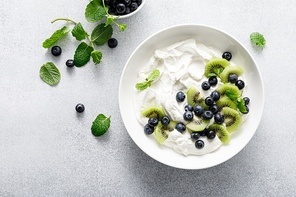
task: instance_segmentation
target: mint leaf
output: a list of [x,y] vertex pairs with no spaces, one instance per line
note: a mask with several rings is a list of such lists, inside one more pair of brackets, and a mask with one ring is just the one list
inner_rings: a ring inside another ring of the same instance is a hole
[[102,54],[101,51],[95,50],[91,52],[91,56],[93,60],[93,61],[95,64],[99,64],[100,63],[102,58]]
[[264,47],[266,43],[266,41],[263,35],[257,32],[253,32],[250,36],[250,38],[251,42],[257,46],[262,47]]
[[148,76],[144,82],[140,82],[135,85],[136,89],[139,90],[143,90],[151,86],[152,82],[154,82],[160,75],[160,71],[157,69],[156,69],[152,71]]
[[87,33],[82,26],[82,25],[80,22],[76,24],[72,30],[72,32],[71,32],[74,38],[75,36],[76,40],[80,41],[86,38],[88,35]]
[[110,121],[111,116],[107,117],[103,114],[99,114],[93,122],[92,125],[91,130],[93,135],[97,137],[98,136],[100,136],[106,133],[108,130],[110,126],[111,120]]
[[85,65],[89,61],[91,56],[91,52],[94,50],[93,47],[92,47],[88,45],[84,42],[80,43],[75,52],[74,57],[74,63],[76,67],[80,67]]
[[105,9],[102,3],[102,0],[93,0],[86,6],[85,13],[85,17],[88,22],[96,22],[104,18],[106,15],[107,14]]
[[229,98],[234,101],[238,99],[237,95],[230,91],[231,90],[226,90],[225,93],[225,95]]
[[246,105],[245,106],[245,101],[241,98],[239,99],[237,99],[237,108],[238,108],[240,112],[245,113],[247,112]]
[[113,33],[113,29],[111,25],[107,25],[106,27],[105,23],[101,23],[103,24],[99,24],[92,32],[91,37],[92,43],[93,41],[96,45],[100,45],[99,46],[104,44],[111,38]]
[[41,79],[46,83],[52,86],[53,86],[59,83],[61,77],[60,73],[58,69],[55,65],[55,64],[51,62],[47,62],[47,63],[41,66],[39,74]]
[[160,75],[160,71],[157,69],[154,70],[148,75],[147,80],[148,81],[152,82],[156,80]]
[[52,46],[58,41],[62,38],[67,35],[67,33],[71,30],[67,27],[65,26],[60,29],[56,30],[49,38],[44,41],[42,46],[45,48],[50,48]]
[[137,90],[143,90],[149,87],[150,86],[150,82],[149,84],[146,80],[145,82],[137,83],[135,86]]

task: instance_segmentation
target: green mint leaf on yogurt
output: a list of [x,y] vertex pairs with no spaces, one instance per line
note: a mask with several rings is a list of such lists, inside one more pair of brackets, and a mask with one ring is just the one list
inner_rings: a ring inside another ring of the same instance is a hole
[[157,69],[156,69],[152,71],[145,80],[145,81],[137,83],[135,86],[137,90],[144,90],[149,87],[150,87],[153,82],[157,79],[158,79],[160,75],[160,71]]
[[60,29],[56,30],[52,35],[43,42],[42,46],[45,48],[50,48],[52,46],[58,41],[62,38],[67,35],[67,33],[71,30],[67,27],[65,26]]
[[55,65],[55,64],[51,62],[48,62],[41,66],[39,73],[41,79],[46,83],[52,86],[53,86],[59,83],[61,76],[61,75],[58,69]]
[[254,32],[250,34],[250,39],[252,43],[259,47],[264,47],[266,43],[266,41],[263,35],[258,32]]
[[107,10],[105,6],[103,5],[102,0],[93,0],[89,2],[90,3],[86,6],[85,13],[85,17],[88,22],[96,22],[102,19],[106,16],[107,12]]
[[76,67],[81,67],[88,63],[90,59],[92,51],[95,49],[84,42],[81,42],[77,48],[74,55],[74,63]]
[[113,29],[111,25],[107,25],[106,27],[105,23],[101,23],[103,24],[99,24],[92,32],[91,37],[91,42],[92,42],[97,45],[100,46],[104,44],[111,38],[113,33]]
[[72,32],[71,32],[74,38],[75,36],[76,40],[80,41],[86,38],[87,38],[88,34],[84,29],[81,23],[80,22],[76,24],[72,30]]
[[93,135],[97,137],[100,136],[101,136],[107,132],[110,126],[111,120],[111,116],[107,117],[103,114],[99,114],[93,122],[92,124],[91,131]]
[[139,83],[138,82],[135,86],[137,90],[144,90],[150,86],[149,82],[148,84],[147,81],[144,82]]
[[146,80],[152,82],[156,80],[160,75],[160,71],[157,69],[156,69],[152,71],[148,76]]
[[226,90],[225,93],[226,96],[232,100],[235,101],[239,98],[238,97],[236,94],[229,90]]
[[237,99],[237,108],[238,108],[240,112],[245,113],[247,112],[246,105],[245,106],[245,102],[242,98],[238,98],[240,99]]
[[97,50],[95,50],[91,52],[91,56],[93,60],[93,61],[95,64],[99,64],[100,63],[102,58],[102,54],[101,51]]

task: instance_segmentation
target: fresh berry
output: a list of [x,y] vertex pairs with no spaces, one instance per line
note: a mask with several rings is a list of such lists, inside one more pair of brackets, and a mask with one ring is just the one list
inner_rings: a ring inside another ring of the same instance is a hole
[[245,105],[248,105],[250,102],[250,98],[248,97],[244,97],[243,99],[245,103]]
[[193,107],[191,105],[187,105],[184,107],[185,111],[193,111]]
[[200,116],[203,114],[204,110],[204,108],[203,107],[198,105],[198,106],[195,107],[194,110],[195,115]]
[[236,74],[230,74],[228,77],[229,82],[232,83],[236,83],[238,79],[238,75]]
[[209,96],[205,98],[205,104],[209,106],[212,106],[214,103],[214,99],[210,96]]
[[116,6],[116,13],[120,15],[125,13],[126,9],[126,8],[125,4],[122,3],[118,3]]
[[108,41],[108,45],[110,48],[114,48],[117,47],[118,43],[117,39],[113,38],[110,38]]
[[219,92],[215,90],[215,91],[212,92],[210,96],[212,97],[214,101],[218,101],[220,98],[220,93]]
[[207,110],[206,109],[202,115],[203,118],[207,120],[209,120],[213,117],[213,113],[211,111]]
[[154,127],[153,127],[148,124],[147,123],[144,127],[144,131],[147,135],[151,135],[154,131]]
[[148,124],[153,127],[157,126],[158,122],[158,119],[154,117],[148,119]]
[[85,109],[85,108],[83,104],[79,103],[80,104],[77,104],[75,108],[78,113],[82,113]]
[[219,109],[219,107],[215,104],[213,104],[213,105],[209,107],[209,110],[214,114],[218,113]]
[[204,146],[204,142],[201,140],[197,140],[195,143],[195,147],[198,149],[202,149]]
[[186,130],[186,126],[181,122],[179,122],[178,124],[177,122],[175,129],[176,127],[176,130],[182,133],[183,132]]
[[61,55],[62,51],[61,47],[57,46],[53,46],[51,49],[51,51],[52,55],[57,56]]
[[209,84],[212,86],[213,86],[217,85],[218,81],[216,76],[211,76],[208,80]]
[[238,80],[235,84],[240,90],[244,88],[245,86],[245,85],[244,81],[240,80]]
[[136,11],[134,10],[138,9],[138,4],[136,2],[132,2],[134,3],[131,3],[130,8],[131,12]]
[[194,116],[192,111],[186,111],[183,115],[184,120],[190,121],[193,119],[193,115]]
[[186,96],[185,96],[184,92],[180,91],[176,94],[176,98],[177,102],[183,102],[184,101]]
[[201,136],[206,136],[209,131],[206,127],[204,130],[199,132]]
[[222,124],[223,123],[225,119],[224,116],[219,113],[218,113],[214,115],[214,119],[217,124]]
[[72,59],[68,59],[66,62],[66,66],[68,67],[72,67],[76,64],[74,64],[74,60]]
[[216,135],[215,131],[211,130],[209,132],[208,130],[207,137],[209,139],[213,139],[217,136]]
[[191,134],[191,138],[194,140],[198,140],[200,137],[200,133],[198,132],[192,132]]
[[127,6],[129,6],[131,4],[131,0],[122,0],[123,3]]
[[226,59],[226,60],[230,61],[232,57],[232,54],[229,52],[225,52],[222,54],[222,58]]
[[161,123],[166,126],[170,123],[170,118],[168,116],[164,116],[161,120]]
[[204,81],[204,83],[203,81],[201,86],[203,90],[209,90],[211,86],[209,82],[208,81]]

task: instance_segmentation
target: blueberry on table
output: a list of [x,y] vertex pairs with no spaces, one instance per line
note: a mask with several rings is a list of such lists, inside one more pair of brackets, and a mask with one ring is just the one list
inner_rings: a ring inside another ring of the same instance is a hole
[[164,116],[161,120],[161,123],[166,126],[170,123],[170,118],[168,116]]
[[195,147],[198,149],[202,149],[204,146],[204,142],[201,140],[197,140],[195,143]]
[[157,126],[158,122],[158,119],[155,117],[150,118],[148,120],[148,124],[153,127],[156,126]]
[[215,76],[211,76],[208,80],[209,84],[212,86],[213,86],[217,85],[218,81],[217,77]]
[[61,47],[57,46],[53,46],[51,49],[51,51],[52,55],[57,56],[61,55],[62,51]]
[[239,89],[241,90],[242,89],[246,86],[245,85],[244,81],[240,80],[238,80],[235,84],[238,88]]
[[80,104],[77,104],[75,108],[78,113],[82,113],[85,109],[85,108],[83,104],[79,103]]
[[117,39],[113,38],[110,38],[108,41],[108,46],[111,48],[115,48],[118,44],[118,43]]
[[66,66],[69,67],[74,67],[75,63],[74,65],[74,60],[72,59],[68,59],[66,62]]
[[211,86],[209,82],[208,81],[204,81],[204,83],[203,81],[201,86],[203,90],[209,90]]
[[226,59],[226,60],[230,61],[232,57],[232,54],[229,52],[225,52],[222,54],[222,58]]
[[176,94],[176,98],[177,102],[183,102],[184,101],[186,96],[185,95],[182,91],[180,91]]
[[147,124],[144,126],[144,130],[145,134],[150,135],[154,132],[154,127],[150,126],[151,125]]
[[186,130],[186,126],[181,122],[179,122],[178,124],[177,122],[175,129],[176,127],[176,130],[182,133],[183,132]]

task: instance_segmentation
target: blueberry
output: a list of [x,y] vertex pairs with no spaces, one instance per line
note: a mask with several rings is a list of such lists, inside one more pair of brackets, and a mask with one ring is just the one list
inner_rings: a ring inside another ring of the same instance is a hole
[[158,122],[158,119],[154,117],[148,119],[148,124],[153,127],[157,126]]
[[126,8],[125,4],[121,3],[118,3],[116,6],[116,13],[120,15],[120,14],[124,14],[126,10]]
[[216,76],[211,76],[208,80],[209,84],[212,86],[213,86],[217,85],[218,81]]
[[66,62],[66,66],[69,67],[74,67],[75,63],[74,65],[74,60],[72,59],[68,59]]
[[131,4],[131,0],[122,0],[123,3],[127,6],[129,6]]
[[206,109],[202,115],[203,118],[207,120],[209,120],[213,117],[213,113],[211,111],[207,110]]
[[235,84],[240,90],[244,88],[245,86],[245,85],[244,81],[240,80],[238,80]]
[[219,113],[218,113],[214,115],[214,119],[217,124],[222,124],[223,123],[225,118],[224,117],[224,116]]
[[126,7],[125,15],[126,14],[132,13],[131,12],[131,11],[129,7]]
[[187,105],[184,107],[185,111],[193,111],[193,107],[191,105]]
[[136,11],[134,10],[138,9],[138,4],[136,2],[132,2],[130,6],[130,8],[131,12]]
[[201,86],[203,90],[209,90],[211,86],[209,82],[207,81],[203,81],[205,82],[202,82]]
[[214,114],[218,113],[219,109],[219,107],[215,104],[213,104],[213,105],[209,107],[209,110]]
[[153,127],[148,124],[147,123],[144,127],[144,131],[147,135],[151,135],[154,131],[154,127]]
[[202,149],[204,146],[204,142],[201,140],[197,140],[195,143],[195,147],[198,149]]
[[249,112],[249,107],[245,105],[245,107],[246,111],[241,113],[245,114],[248,114]]
[[192,111],[186,111],[183,115],[184,120],[190,121],[193,119],[193,115],[194,116]]
[[182,133],[183,132],[186,130],[186,126],[181,122],[179,122],[178,124],[177,122],[175,129],[176,127],[176,130]]
[[143,0],[132,0],[132,2],[136,2],[138,5],[139,7],[141,5],[142,1]]
[[214,103],[214,99],[210,96],[209,96],[205,98],[205,104],[209,106],[212,106]]
[[185,96],[184,92],[180,91],[176,94],[176,98],[177,102],[183,102],[184,101],[186,96]]
[[75,108],[78,113],[82,113],[85,109],[85,108],[83,104],[79,103],[80,104],[77,104]]
[[200,116],[203,114],[204,110],[204,108],[203,107],[198,105],[198,106],[195,107],[194,110],[195,115]]
[[118,43],[117,39],[113,38],[110,38],[108,41],[108,45],[110,48],[114,48],[117,47]]
[[191,138],[194,140],[198,140],[200,137],[200,133],[198,132],[192,132],[191,134]]
[[51,49],[51,51],[52,55],[57,56],[61,55],[62,51],[61,47],[57,46],[53,46]]
[[166,126],[170,123],[170,118],[168,116],[164,116],[161,120],[161,123]]
[[212,97],[214,101],[218,101],[220,98],[220,93],[219,92],[215,90],[215,91],[212,92],[210,96]]
[[209,130],[206,128],[204,130],[199,132],[201,136],[206,136]]
[[225,52],[222,54],[222,58],[226,59],[226,60],[230,61],[232,57],[232,54],[229,52]]
[[209,132],[208,130],[207,137],[209,139],[214,139],[216,136],[216,132],[212,130],[210,130]]
[[250,102],[250,98],[248,97],[244,97],[243,99],[245,103],[245,105],[248,105]]
[[228,77],[229,82],[232,83],[236,83],[238,79],[238,75],[236,74],[230,74]]

